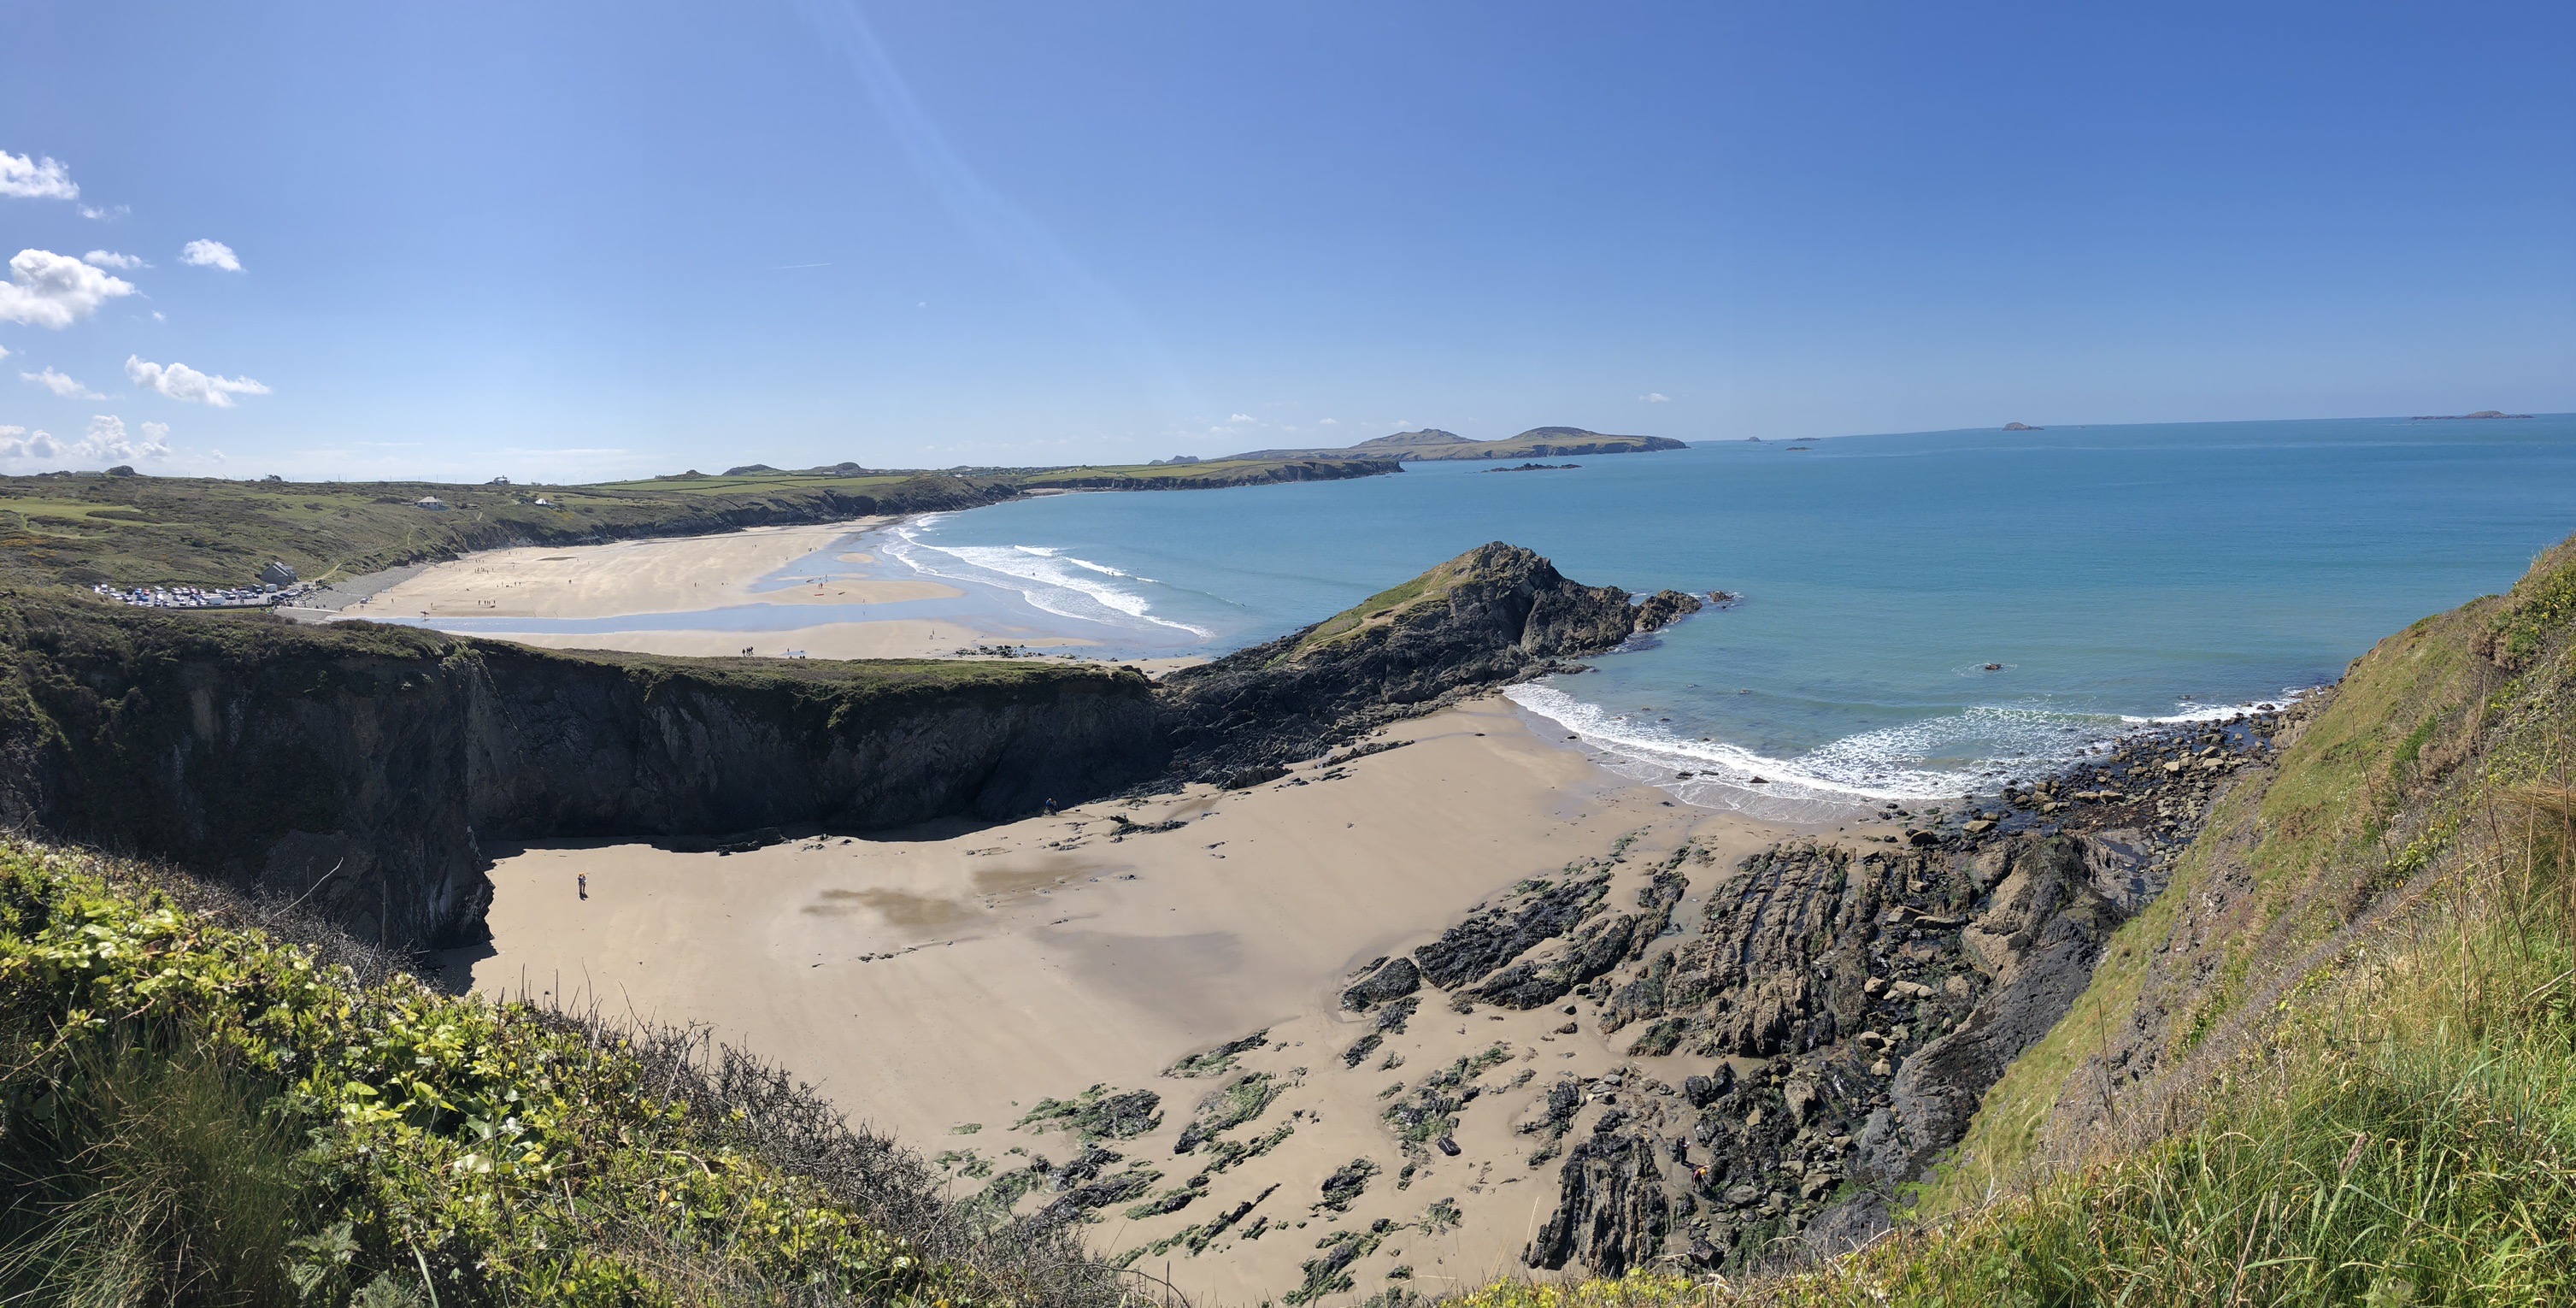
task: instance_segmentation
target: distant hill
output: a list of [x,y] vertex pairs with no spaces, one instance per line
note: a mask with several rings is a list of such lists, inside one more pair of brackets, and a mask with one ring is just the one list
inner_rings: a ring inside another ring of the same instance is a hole
[[1477,442],[1437,428],[1400,432],[1339,448],[1270,449],[1226,456],[1231,459],[1361,458],[1386,459],[1399,462],[1533,458],[1543,456],[1598,455],[1688,448],[1685,442],[1661,437],[1604,434],[1576,427],[1550,426],[1533,428],[1508,439]]

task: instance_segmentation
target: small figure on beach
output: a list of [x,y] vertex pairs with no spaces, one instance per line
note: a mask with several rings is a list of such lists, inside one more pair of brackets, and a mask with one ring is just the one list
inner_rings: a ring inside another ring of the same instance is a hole
[[586,901],[588,897],[587,892],[587,878],[586,873],[581,873],[576,875],[578,897]]
[[1057,810],[1056,802],[1050,797],[1044,801],[1043,810],[1045,815],[1050,817],[1055,815]]

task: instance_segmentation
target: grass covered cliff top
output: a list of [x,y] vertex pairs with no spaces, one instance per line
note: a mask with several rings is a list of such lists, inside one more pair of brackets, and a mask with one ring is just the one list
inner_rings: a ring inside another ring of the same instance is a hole
[[456,658],[509,659],[526,666],[610,667],[648,686],[686,683],[841,700],[932,692],[1001,692],[1096,685],[1141,693],[1148,683],[1140,672],[1093,662],[1045,659],[969,660],[929,659],[845,660],[682,657],[612,651],[549,650],[410,627],[357,621],[310,625],[258,611],[199,613],[133,609],[55,591],[0,592],[0,683],[49,678],[95,684],[99,669],[113,667],[123,674],[143,672],[184,658],[241,667],[283,659],[374,658],[435,664]]
[[[683,1035],[625,1032],[528,1005],[440,995],[380,957],[274,907],[232,902],[144,867],[8,838],[0,842],[0,1268],[0,1299],[39,1304],[223,1303],[252,1305],[850,1303],[1115,1303],[1118,1281],[1061,1235],[949,1207],[920,1163],[887,1143],[849,1131],[807,1091],[766,1068]],[[281,919],[312,937],[299,944],[275,934]]]
[[247,585],[271,559],[293,565],[305,580],[326,580],[509,545],[564,545],[973,507],[1044,489],[1205,489],[1382,474],[1395,469],[1368,460],[1216,461],[1192,465],[835,474],[766,472],[734,476],[674,477],[589,486],[375,482],[302,483],[90,474],[0,477],[0,585]]
[[2265,775],[2254,772],[2225,796],[2164,895],[2122,929],[2070,1015],[1987,1094],[1968,1138],[1898,1229],[1859,1253],[1744,1284],[1652,1274],[1551,1288],[1503,1281],[1464,1298],[1478,1308],[1691,1304],[1863,1305],[2564,1304],[2576,1296],[2576,976],[2576,578],[2576,542],[2547,553],[2512,591],[2415,624],[2365,654]]

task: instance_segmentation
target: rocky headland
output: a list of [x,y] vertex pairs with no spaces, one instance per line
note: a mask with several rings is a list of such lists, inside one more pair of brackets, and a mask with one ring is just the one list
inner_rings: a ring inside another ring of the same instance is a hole
[[1570,661],[1610,651],[1638,633],[1653,631],[1702,608],[1699,598],[1670,590],[1639,599],[1616,587],[1572,583],[1534,552],[1498,542],[1480,547],[1320,623],[1203,665],[1174,672],[1162,682],[1174,777],[1238,787],[1274,778],[1286,763],[1313,757],[1391,721],[1427,713],[1473,695],[1576,666]]

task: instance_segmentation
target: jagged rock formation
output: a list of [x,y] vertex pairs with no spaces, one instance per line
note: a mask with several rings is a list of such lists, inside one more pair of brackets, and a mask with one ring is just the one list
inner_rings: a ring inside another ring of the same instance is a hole
[[858,830],[908,824],[951,813],[1004,818],[1152,774],[1160,760],[1150,688],[1139,674],[1064,664],[835,665],[561,654],[366,623],[311,629],[268,619],[138,615],[80,601],[41,599],[0,611],[0,820],[174,861],[233,883],[296,898],[367,939],[412,948],[479,938],[494,844],[550,836],[686,837],[808,822]]
[[1623,589],[1575,584],[1533,552],[1497,542],[1480,547],[1331,619],[1211,663],[1171,674],[1162,684],[1177,776],[1240,785],[1270,778],[1285,763],[1306,758],[1387,722],[1428,712],[1467,696],[1569,667],[1567,660],[1608,651],[1639,632],[1654,630],[1701,607],[1695,597],[1668,590],[1635,604]]
[[1667,1231],[1671,1205],[1665,1194],[1652,1140],[1615,1130],[1597,1133],[1572,1148],[1561,1171],[1561,1202],[1529,1246],[1524,1260],[1529,1266],[1555,1270],[1575,1261],[1603,1276],[1616,1276],[1658,1254]]

